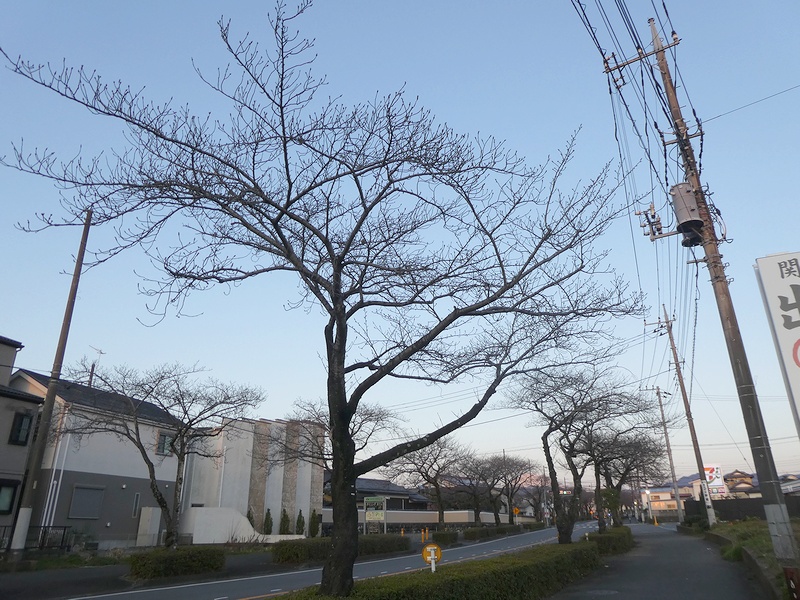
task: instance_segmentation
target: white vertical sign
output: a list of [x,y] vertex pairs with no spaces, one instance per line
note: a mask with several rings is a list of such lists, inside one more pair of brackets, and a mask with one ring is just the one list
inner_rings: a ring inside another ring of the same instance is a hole
[[794,252],[767,256],[756,260],[756,272],[783,375],[797,430],[800,436],[800,408],[798,404],[800,400],[800,252]]

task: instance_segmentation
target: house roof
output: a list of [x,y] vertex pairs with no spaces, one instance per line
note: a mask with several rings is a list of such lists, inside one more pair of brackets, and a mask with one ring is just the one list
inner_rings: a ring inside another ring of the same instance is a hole
[[[142,419],[174,426],[179,423],[178,419],[157,405],[143,401],[138,402],[126,396],[116,393],[65,380],[59,379],[56,384],[56,394],[66,402],[116,414],[133,414],[132,403],[135,403],[137,416]],[[45,388],[49,386],[50,376],[23,369],[19,369],[18,373],[23,373],[33,379]]]
[[18,390],[4,385],[0,385],[0,396],[13,399],[36,404],[40,404],[43,402],[43,398],[39,396]]
[[0,344],[1,344],[19,349],[24,348],[23,344],[17,341],[7,337],[0,335]]
[[[356,489],[359,494],[380,496],[397,497],[406,497],[412,500],[422,502],[430,502],[429,498],[403,487],[393,483],[387,480],[358,477],[356,481]],[[327,484],[330,480],[330,471],[325,471],[325,480]]]

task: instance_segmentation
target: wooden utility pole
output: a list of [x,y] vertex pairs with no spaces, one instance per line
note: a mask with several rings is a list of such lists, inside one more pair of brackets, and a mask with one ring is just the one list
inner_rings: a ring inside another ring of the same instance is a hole
[[680,497],[680,493],[675,470],[668,432],[663,405],[660,387],[656,386],[656,390],[664,433],[666,448],[670,467],[671,475],[675,497],[679,523],[684,522],[684,516],[682,504]]
[[654,47],[672,118],[672,123],[681,158],[686,180],[692,189],[702,224],[699,230],[699,243],[703,247],[731,364],[764,504],[765,513],[776,558],[783,567],[789,586],[798,584],[798,551],[771,451],[738,323],[735,313],[723,262],[718,247],[719,243],[709,211],[686,124],[683,118],[665,55],[664,47],[657,31],[654,20],[649,19]]
[[[679,358],[672,331],[672,324],[668,317],[666,309],[662,304],[664,312],[665,324],[673,356],[676,373],[683,402],[700,479],[702,498],[705,506],[707,518],[709,526],[713,526],[717,522],[712,503],[703,461],[697,437],[688,396],[686,389]],[[659,404],[661,404],[660,393],[659,395]]]
[[90,208],[86,213],[85,221],[74,270],[58,343],[54,359],[49,383],[29,457],[25,482],[14,527],[10,549],[12,558],[18,560],[24,551],[33,510],[36,503],[37,495],[44,491],[40,485],[41,468],[45,450],[48,442],[56,394],[56,386],[61,374],[68,336],[78,288],[92,216],[92,212]]

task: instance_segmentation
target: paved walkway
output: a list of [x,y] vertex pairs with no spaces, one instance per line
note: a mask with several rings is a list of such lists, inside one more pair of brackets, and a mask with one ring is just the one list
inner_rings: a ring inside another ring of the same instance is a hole
[[599,571],[577,584],[572,585],[553,596],[551,600],[572,600],[605,597],[615,600],[706,600],[762,600],[767,597],[741,562],[730,562],[722,559],[719,546],[700,538],[676,533],[674,526],[657,527],[647,524],[632,524],[631,526],[637,546],[627,554],[607,558]]

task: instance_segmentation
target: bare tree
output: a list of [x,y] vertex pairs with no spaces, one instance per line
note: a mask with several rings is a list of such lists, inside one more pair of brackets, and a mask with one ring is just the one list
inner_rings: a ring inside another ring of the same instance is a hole
[[520,499],[527,505],[531,507],[535,519],[542,522],[545,522],[545,511],[550,509],[547,491],[551,488],[551,483],[545,468],[538,464],[531,464],[529,475],[525,484],[520,490]]
[[463,458],[468,450],[447,436],[439,439],[430,445],[400,458],[390,463],[381,471],[390,479],[402,478],[408,485],[416,487],[425,486],[432,494],[438,510],[438,520],[440,524],[444,524],[445,503],[443,487],[450,481],[456,466]]
[[[570,543],[575,522],[580,514],[583,488],[582,482],[587,469],[595,463],[594,439],[601,439],[616,427],[622,430],[634,429],[641,422],[642,406],[633,403],[630,395],[625,393],[621,382],[598,368],[586,369],[569,368],[556,373],[531,377],[512,401],[513,405],[530,410],[533,415],[533,424],[545,427],[541,437],[550,480],[557,520],[559,543]],[[558,456],[570,474],[573,487],[571,494],[560,494],[556,464]]]
[[452,478],[452,486],[457,493],[467,498],[468,504],[473,512],[473,521],[477,524],[481,524],[481,513],[483,509],[489,507],[488,496],[486,488],[486,482],[491,476],[487,473],[492,469],[489,463],[485,458],[470,452],[465,454],[454,466],[454,474]]
[[506,456],[504,451],[502,455],[502,466],[500,472],[500,483],[503,495],[505,499],[507,507],[508,524],[514,524],[514,515],[513,510],[515,506],[514,500],[518,493],[529,478],[532,468],[531,463],[527,460],[513,456]]
[[[235,425],[236,421],[244,418],[264,400],[260,390],[211,379],[197,380],[199,369],[175,364],[162,365],[142,372],[122,366],[107,370],[85,364],[69,372],[76,380],[87,379],[92,372],[93,386],[85,391],[90,400],[95,392],[104,392],[102,404],[83,405],[74,408],[58,434],[80,436],[107,433],[128,441],[137,449],[147,469],[152,494],[160,509],[166,531],[164,542],[166,547],[176,547],[180,518],[179,501],[182,493],[184,466],[189,455],[217,458],[222,455],[207,443]],[[156,463],[169,455],[176,457],[176,470],[171,499],[166,498],[159,487],[156,474]]]
[[596,484],[599,490],[601,476],[605,487],[603,491],[603,505],[610,510],[613,524],[617,526],[622,525],[621,502],[623,485],[631,483],[636,472],[645,473],[654,480],[660,480],[660,475],[666,473],[663,467],[665,452],[663,444],[655,432],[643,428],[623,433],[619,436],[609,437],[596,444],[595,457],[597,476]]
[[[322,331],[327,372],[326,398],[332,457],[333,550],[323,570],[321,593],[349,595],[357,546],[356,478],[449,434],[476,417],[504,382],[522,373],[565,361],[564,354],[600,334],[597,320],[629,314],[636,304],[606,266],[606,254],[593,246],[618,213],[612,202],[617,185],[606,168],[586,181],[559,188],[574,151],[574,138],[560,154],[533,169],[496,139],[459,135],[399,92],[351,107],[319,98],[320,82],[310,74],[311,43],[297,35],[293,23],[311,4],[305,1],[292,13],[281,2],[270,22],[276,47],[268,52],[246,35],[240,43],[231,39],[229,23],[220,21],[221,38],[233,65],[205,82],[231,106],[224,121],[192,114],[188,107],[154,104],[120,82],[107,83],[90,70],[36,64],[4,54],[10,70],[99,115],[116,119],[127,127],[128,148],[60,163],[47,149],[27,151],[19,145],[3,163],[53,180],[64,192],[68,216],[63,222],[45,218],[44,226],[75,223],[89,206],[94,210],[95,224],[115,226],[117,244],[96,257],[100,262],[129,247],[140,247],[164,273],[149,289],[157,310],[181,309],[189,292],[278,272],[291,272],[298,279],[301,303],[321,311],[328,318]],[[471,377],[485,388],[473,406],[437,428],[359,460],[350,426],[364,397],[393,377],[445,384]]]

